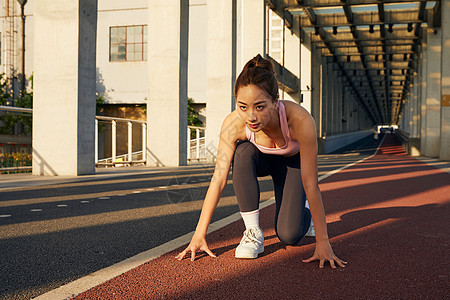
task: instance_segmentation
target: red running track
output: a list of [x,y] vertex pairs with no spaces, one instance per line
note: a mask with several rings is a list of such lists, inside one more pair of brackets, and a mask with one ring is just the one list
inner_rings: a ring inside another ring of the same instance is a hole
[[449,232],[450,174],[429,166],[407,155],[392,135],[388,135],[377,155],[327,178],[320,183],[327,214],[328,230],[335,253],[341,258],[348,261],[347,268],[331,269],[328,264],[324,269],[318,269],[318,263],[302,263],[302,259],[308,258],[314,252],[314,238],[305,238],[300,246],[285,246],[276,238],[273,226],[274,205],[261,210],[261,225],[265,234],[265,252],[257,260],[239,260],[234,258],[234,250],[240,240],[244,227],[241,221],[233,223],[207,236],[209,247],[219,256],[215,258],[203,256],[192,263],[189,259],[178,261],[173,257],[182,249],[174,251],[134,269],[79,295],[76,299],[446,299],[450,297],[449,278]]

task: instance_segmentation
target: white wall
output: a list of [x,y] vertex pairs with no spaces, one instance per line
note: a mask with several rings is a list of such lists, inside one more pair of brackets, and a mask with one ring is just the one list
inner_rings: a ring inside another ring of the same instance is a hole
[[[111,104],[145,104],[148,92],[148,78],[147,61],[127,62],[109,62],[109,31],[111,26],[144,25],[148,24],[148,0],[99,0],[97,31],[97,92],[104,95],[105,102]],[[148,41],[148,47],[151,47],[151,41]]]
[[188,97],[191,97],[197,103],[206,103],[206,36],[207,30],[206,25],[207,21],[206,12],[207,8],[206,4],[207,0],[190,0],[189,21],[189,37],[188,70]]

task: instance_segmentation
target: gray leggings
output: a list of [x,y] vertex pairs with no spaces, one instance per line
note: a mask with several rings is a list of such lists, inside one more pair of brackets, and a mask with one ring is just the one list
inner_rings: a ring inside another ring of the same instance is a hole
[[260,191],[257,177],[259,177],[271,175],[274,186],[276,205],[275,226],[275,230],[279,239],[283,242],[289,245],[297,244],[304,236],[309,228],[311,220],[311,215],[309,209],[305,207],[306,196],[303,188],[300,169],[300,153],[289,157],[263,153],[256,148],[253,144],[247,141],[238,142],[234,156],[232,173],[233,179],[233,184],[239,207],[241,212],[247,212],[259,209]]

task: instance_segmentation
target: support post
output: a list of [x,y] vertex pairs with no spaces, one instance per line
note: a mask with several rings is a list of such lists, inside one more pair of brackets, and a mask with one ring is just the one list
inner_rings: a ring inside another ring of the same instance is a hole
[[147,116],[148,132],[147,165],[156,166],[174,166],[187,165],[187,85],[189,4],[189,0],[148,0],[148,7],[149,16],[148,21],[148,41],[155,41],[148,50],[149,90]]
[[450,28],[450,1],[446,0],[441,2],[442,34],[442,67],[441,65],[442,72],[441,79],[442,77],[441,90],[441,121],[440,152],[439,157],[443,160],[450,160]]
[[235,101],[233,89],[236,76],[236,0],[209,0],[207,3],[207,99],[206,112],[207,121],[206,138],[206,155],[208,163],[216,160],[222,122],[225,118],[235,107]]
[[98,161],[98,144],[99,146],[98,139],[98,121],[99,120],[95,119],[95,162],[97,165]]
[[112,128],[111,132],[112,138],[111,137],[112,149],[112,162],[114,163],[116,160],[116,154],[117,150],[116,146],[117,133],[116,135],[117,129],[117,123],[114,119],[112,122]]
[[33,132],[33,175],[82,175],[95,173],[95,122],[96,58],[97,6],[97,0],[41,0],[34,2],[34,28],[33,61],[34,75]]
[[128,161],[132,161],[132,128],[132,122],[130,121],[129,120],[127,124],[128,132],[127,136],[128,138]]

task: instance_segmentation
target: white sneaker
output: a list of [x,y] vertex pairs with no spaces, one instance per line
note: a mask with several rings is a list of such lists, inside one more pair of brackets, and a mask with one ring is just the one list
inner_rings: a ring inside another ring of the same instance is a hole
[[264,252],[264,236],[262,231],[260,227],[252,227],[244,231],[243,236],[240,243],[236,249],[235,254],[235,258],[245,258],[252,259],[257,258],[259,254]]
[[312,220],[311,218],[310,226],[308,232],[304,235],[310,237],[315,237],[315,232],[314,225]]

